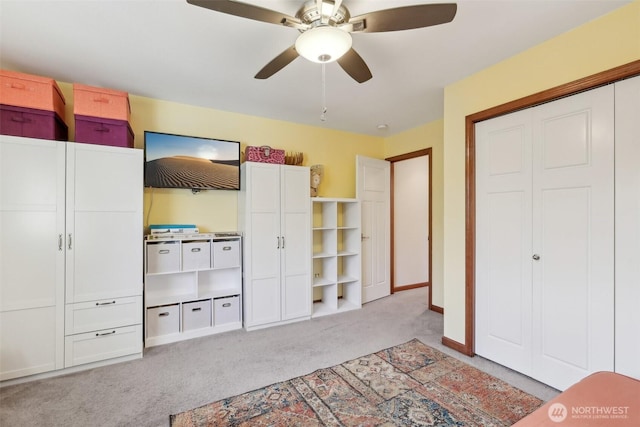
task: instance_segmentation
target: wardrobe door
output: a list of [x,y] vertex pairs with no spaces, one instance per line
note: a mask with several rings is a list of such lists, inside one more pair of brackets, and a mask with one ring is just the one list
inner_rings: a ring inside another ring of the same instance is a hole
[[539,106],[533,109],[533,181],[532,196],[533,218],[532,252],[533,362],[534,376],[545,383],[562,390],[591,373],[602,370],[613,370],[614,342],[614,107],[613,86],[609,85]]
[[311,246],[309,190],[309,168],[296,166],[281,166],[281,259],[282,321],[311,316],[311,290],[310,263],[311,257],[310,250]]
[[142,232],[142,150],[87,144],[76,143],[67,145],[67,197],[66,201],[67,259],[66,303],[85,302],[108,298],[130,297],[142,294],[142,281],[140,269],[143,262],[141,238]]
[[476,280],[476,353],[525,374],[531,375],[531,209],[531,110],[517,112],[476,124]]
[[246,199],[245,228],[244,284],[245,288],[244,301],[245,306],[244,315],[245,327],[250,328],[276,322],[281,321],[280,260],[281,253],[280,212],[280,165],[247,162],[243,165],[246,179],[243,183]]
[[63,367],[64,357],[64,272],[65,249],[64,245],[65,143],[1,135],[0,140],[0,381],[59,369]]

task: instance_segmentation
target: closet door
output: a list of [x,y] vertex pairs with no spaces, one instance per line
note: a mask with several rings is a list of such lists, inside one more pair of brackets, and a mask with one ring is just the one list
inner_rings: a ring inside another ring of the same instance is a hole
[[613,370],[614,208],[614,171],[613,86],[608,86],[476,124],[476,353],[533,377],[559,389],[564,389],[590,373],[600,370]]
[[616,131],[616,241],[616,288],[615,297],[616,335],[615,370],[620,373],[640,379],[640,288],[640,116],[640,76],[615,83],[616,109],[615,113]]
[[532,266],[531,257],[532,216],[531,196],[531,110],[526,110],[477,123],[476,177],[476,353],[484,357],[531,376],[531,270]]
[[536,378],[558,389],[564,389],[591,373],[602,370],[613,370],[614,344],[614,103],[613,86],[609,85],[539,106],[533,109],[533,226],[532,247],[533,365]]

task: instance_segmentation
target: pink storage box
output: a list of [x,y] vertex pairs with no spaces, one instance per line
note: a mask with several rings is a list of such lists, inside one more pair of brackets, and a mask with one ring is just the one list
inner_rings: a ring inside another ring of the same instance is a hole
[[55,80],[49,78],[11,71],[5,70],[0,70],[0,104],[35,109],[53,111],[64,121],[65,117],[65,99]]
[[68,127],[60,117],[53,111],[27,108],[8,105],[0,105],[0,134],[55,140],[68,141]]
[[104,145],[133,148],[134,144],[134,134],[128,122],[126,121],[86,116],[75,115],[75,142]]
[[98,117],[117,120],[130,121],[130,104],[127,92],[84,85],[73,83],[74,105],[74,115],[89,116]]
[[284,150],[274,149],[268,146],[247,146],[245,150],[245,161],[256,162],[278,164],[285,164],[285,154]]

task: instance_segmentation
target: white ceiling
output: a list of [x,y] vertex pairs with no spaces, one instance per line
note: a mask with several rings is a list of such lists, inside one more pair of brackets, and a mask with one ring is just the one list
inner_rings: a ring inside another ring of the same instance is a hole
[[[427,28],[395,32],[353,34],[353,47],[367,63],[373,75],[372,79],[362,84],[355,83],[336,63],[326,64],[326,121],[320,121],[322,105],[322,66],[299,57],[268,80],[257,80],[252,77],[272,59],[295,42],[298,32],[293,29],[223,14],[188,4],[185,0],[89,0],[61,1],[0,0],[0,67],[50,77],[59,81],[81,83],[126,91],[130,94],[293,122],[371,135],[386,136],[441,118],[443,114],[443,88],[480,70],[609,12],[633,0],[458,0],[458,13],[451,23]],[[376,10],[432,2],[428,0],[343,0],[353,16]],[[244,0],[248,3],[294,15],[304,0]],[[389,124],[386,131],[377,130],[377,124]]]

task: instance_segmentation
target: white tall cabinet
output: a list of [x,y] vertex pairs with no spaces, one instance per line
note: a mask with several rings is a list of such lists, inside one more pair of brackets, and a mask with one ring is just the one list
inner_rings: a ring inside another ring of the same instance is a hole
[[92,366],[142,356],[142,151],[137,150],[16,137],[0,136],[0,381],[82,365]]
[[239,200],[239,227],[244,236],[244,299],[244,327],[248,330],[301,320],[309,319],[311,314],[310,262],[311,258],[311,232],[310,209],[309,168],[305,167],[247,162],[241,166],[241,194]]

